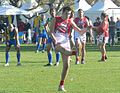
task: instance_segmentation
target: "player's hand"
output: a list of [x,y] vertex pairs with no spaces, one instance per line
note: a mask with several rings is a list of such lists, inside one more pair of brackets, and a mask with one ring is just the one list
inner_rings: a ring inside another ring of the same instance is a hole
[[87,28],[88,31],[91,31],[89,30],[93,28],[92,24],[91,26],[90,24]]
[[79,33],[82,35],[87,32],[87,31],[86,27],[85,29],[84,29]]
[[15,46],[20,47],[20,45],[18,44]]
[[16,46],[19,47],[20,47],[20,44],[18,42]]
[[57,45],[58,44],[57,40],[54,40],[54,44]]

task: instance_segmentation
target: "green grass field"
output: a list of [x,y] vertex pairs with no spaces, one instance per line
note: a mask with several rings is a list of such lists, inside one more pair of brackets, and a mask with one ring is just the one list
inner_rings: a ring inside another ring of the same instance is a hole
[[[18,67],[15,65],[17,64],[16,59],[16,51],[15,53],[14,48],[13,46],[10,52],[10,67],[4,67],[5,61],[5,54],[4,49],[5,51],[5,47],[4,45],[0,45],[0,93],[62,93],[57,91],[59,83],[62,67],[62,62],[59,63],[61,64],[57,67],[53,66],[49,67],[44,67],[44,65],[48,62],[47,58],[46,53],[42,53],[40,52],[36,54],[34,51],[35,49],[35,45],[24,45],[24,43],[21,47],[21,60],[22,66]],[[83,64],[75,65],[75,58],[73,55],[69,74],[65,83],[65,88],[67,91],[67,93],[120,93],[120,46],[116,46],[112,47],[107,46],[107,52],[108,58],[107,62],[98,62],[101,56],[99,51],[97,47],[93,46],[87,45],[86,50],[87,50],[86,59],[86,64],[82,65]],[[55,64],[55,56],[53,51],[53,60]]]

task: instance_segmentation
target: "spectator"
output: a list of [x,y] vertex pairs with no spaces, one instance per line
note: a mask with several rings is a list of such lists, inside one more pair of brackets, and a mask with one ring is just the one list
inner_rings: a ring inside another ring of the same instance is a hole
[[[112,47],[115,43],[114,41],[115,33],[115,24],[116,24],[113,18],[114,17],[110,17],[109,26],[109,45],[111,46],[112,44]],[[112,41],[112,42],[111,43],[111,41]]]
[[[101,24],[100,18],[98,16],[93,24],[93,26],[98,27]],[[94,40],[96,45],[97,44],[97,34],[96,31],[94,31]],[[95,29],[94,29],[95,30]]]
[[20,43],[22,43],[26,40],[25,35],[25,24],[20,18],[18,21],[18,26],[17,24],[18,28],[18,32],[20,36]]
[[25,26],[25,35],[27,43],[31,43],[31,25],[28,21],[30,20],[26,19]]
[[117,18],[116,25],[117,32],[118,31],[120,31],[120,18]]
[[[92,31],[87,31],[86,36],[86,42],[90,43],[92,45],[94,39],[93,34],[93,32],[91,28],[90,30]],[[89,26],[93,26],[93,24],[89,17],[88,16],[84,16],[88,19],[88,22]]]

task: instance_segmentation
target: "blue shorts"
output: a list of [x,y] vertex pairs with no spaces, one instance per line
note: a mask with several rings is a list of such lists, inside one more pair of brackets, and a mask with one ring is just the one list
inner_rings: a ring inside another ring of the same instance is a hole
[[50,37],[48,37],[47,42],[47,44],[51,44],[52,42],[52,38]]
[[14,45],[16,48],[17,43],[16,45],[16,41],[17,40],[14,39],[10,40],[7,42],[9,46]]
[[40,34],[36,37],[40,38],[44,35],[42,34]]
[[42,38],[48,38],[48,36],[46,30],[43,30],[42,33]]

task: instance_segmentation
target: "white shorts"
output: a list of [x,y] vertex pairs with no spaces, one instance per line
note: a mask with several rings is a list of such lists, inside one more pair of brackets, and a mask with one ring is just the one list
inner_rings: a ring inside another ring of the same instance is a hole
[[97,45],[100,44],[106,43],[104,44],[108,43],[108,41],[109,37],[104,37],[104,34],[97,36]]
[[54,34],[57,40],[57,43],[60,43],[60,47],[61,46],[66,49],[66,50],[71,51],[70,40],[68,34],[69,33],[63,33],[58,32],[54,33]]
[[85,33],[82,35],[81,36],[79,32],[75,32],[75,42],[77,38],[79,42],[77,43],[86,43],[86,33]]

